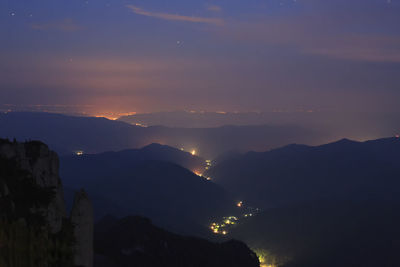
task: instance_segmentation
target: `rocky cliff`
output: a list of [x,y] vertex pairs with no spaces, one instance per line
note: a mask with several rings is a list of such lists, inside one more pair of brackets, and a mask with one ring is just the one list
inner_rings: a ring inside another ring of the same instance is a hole
[[59,166],[59,162],[57,154],[49,149],[47,146],[39,142],[29,142],[25,143],[9,142],[3,140],[0,146],[0,157],[13,161],[22,170],[27,172],[33,179],[37,185],[43,188],[50,188],[54,190],[54,196],[47,207],[42,207],[52,232],[53,233],[59,232],[61,230],[63,218],[66,218],[66,211],[61,181],[58,175]]
[[[31,266],[35,267],[58,266],[63,267],[78,266],[91,267],[92,254],[90,254],[92,241],[88,241],[93,236],[93,216],[90,203],[87,197],[82,202],[82,193],[77,195],[77,199],[73,209],[78,211],[79,216],[74,213],[71,218],[67,218],[62,184],[58,173],[59,167],[59,160],[57,155],[44,144],[36,141],[21,143],[0,139],[0,266],[15,267]],[[86,260],[82,263],[81,259],[84,252]]]
[[92,204],[84,190],[80,190],[82,191],[76,193],[75,196],[70,218],[72,223],[74,226],[74,235],[76,242],[75,246],[75,250],[74,261],[77,266],[82,266],[89,267],[93,266],[93,227],[94,229],[93,209]]

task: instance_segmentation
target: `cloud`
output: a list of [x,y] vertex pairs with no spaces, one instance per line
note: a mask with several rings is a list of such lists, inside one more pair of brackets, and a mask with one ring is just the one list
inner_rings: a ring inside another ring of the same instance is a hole
[[207,8],[207,10],[215,12],[220,12],[222,10],[220,6],[214,5],[208,5]]
[[174,14],[157,12],[152,12],[144,10],[141,8],[131,5],[127,5],[128,8],[132,10],[135,14],[166,20],[175,21],[182,21],[196,23],[202,23],[211,24],[219,26],[223,25],[224,23],[223,19],[217,18],[200,17],[192,16],[187,16]]
[[50,30],[68,32],[72,32],[76,31],[80,29],[80,26],[79,26],[70,19],[64,19],[66,20],[56,22],[40,23],[34,23],[30,25],[31,28],[35,30],[46,31]]
[[[247,22],[234,22],[227,24],[227,27],[216,29],[216,34],[230,38],[237,42],[246,43],[252,45],[263,45],[273,47],[278,47],[292,49],[296,49],[302,54],[319,56],[332,58],[336,59],[367,62],[400,63],[400,36],[384,32],[364,32],[356,30],[347,30],[346,26],[350,25],[354,27],[354,21],[350,22],[345,25],[341,21],[334,24],[333,19],[317,16],[311,17],[296,16],[284,19],[278,18],[271,18],[259,21]],[[360,23],[363,26],[368,24]]]

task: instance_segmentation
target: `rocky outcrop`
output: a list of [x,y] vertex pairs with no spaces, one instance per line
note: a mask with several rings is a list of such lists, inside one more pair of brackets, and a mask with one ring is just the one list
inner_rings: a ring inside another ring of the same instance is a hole
[[89,267],[93,266],[93,227],[94,222],[93,209],[92,204],[84,190],[80,190],[82,191],[76,193],[74,199],[73,207],[72,207],[70,219],[74,227],[74,234],[76,242],[75,247],[74,263],[76,266]]
[[43,207],[42,211],[46,213],[47,221],[49,224],[52,233],[60,232],[63,219],[66,218],[66,211],[62,185],[58,172],[59,168],[59,160],[57,154],[49,149],[45,144],[36,141],[23,143],[11,142],[7,142],[3,140],[0,145],[0,157],[15,161],[20,168],[31,174],[37,185],[44,188],[52,188],[54,192],[54,196],[47,207]]
[[62,184],[58,173],[59,169],[59,160],[57,155],[44,144],[36,141],[21,143],[0,139],[0,266],[19,267],[29,266],[34,267],[92,267],[93,255],[93,212],[91,204],[85,192],[82,191],[76,194],[75,202],[71,214],[71,218],[67,217]]
[[9,192],[8,186],[3,182],[1,183],[0,184],[0,198],[3,197],[4,197],[8,196]]

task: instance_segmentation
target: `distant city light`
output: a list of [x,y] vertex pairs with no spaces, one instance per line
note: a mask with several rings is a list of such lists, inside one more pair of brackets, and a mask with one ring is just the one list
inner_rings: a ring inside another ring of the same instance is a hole
[[211,160],[207,160],[205,161],[206,165],[205,169],[208,170],[209,170],[212,164],[211,165]]
[[84,153],[84,151],[77,151],[74,153],[78,156],[82,156]]
[[242,207],[243,205],[243,201],[241,201],[237,203],[237,207]]
[[201,177],[202,177],[202,173],[198,172],[199,171],[194,171],[195,174]]
[[271,254],[271,253],[264,250],[256,249],[253,248],[253,252],[254,250],[258,258],[260,263],[260,267],[276,267],[277,265],[273,263],[269,262],[270,261],[274,258],[270,256]]
[[196,155],[196,150],[192,150],[191,154],[194,156]]
[[[92,116],[99,118],[105,118],[111,120],[116,120],[120,118],[120,117],[127,116],[131,116],[136,114],[136,112],[127,112],[123,113],[119,112],[104,112],[100,113],[92,114]],[[132,124],[135,125],[143,127],[148,127],[145,125],[138,125],[135,123]]]

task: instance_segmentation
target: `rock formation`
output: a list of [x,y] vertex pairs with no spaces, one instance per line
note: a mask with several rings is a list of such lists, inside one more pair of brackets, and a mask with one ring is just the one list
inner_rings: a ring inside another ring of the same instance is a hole
[[52,233],[60,232],[63,219],[66,218],[66,211],[61,180],[58,174],[59,166],[59,160],[57,154],[49,149],[46,145],[40,142],[28,142],[24,143],[10,142],[5,142],[4,139],[0,147],[0,157],[8,159],[14,160],[21,169],[29,172],[33,177],[37,185],[44,188],[52,188],[55,194],[48,207],[44,207],[43,210],[46,214],[47,220],[51,229]]
[[93,209],[92,204],[84,190],[80,190],[82,191],[76,193],[74,199],[73,207],[72,207],[70,219],[74,227],[74,234],[76,242],[75,247],[74,263],[76,266],[93,267],[93,228],[94,222]]
[[71,267],[75,266],[92,267],[93,255],[93,212],[91,203],[84,191],[77,193],[70,219],[67,217],[62,184],[59,175],[59,160],[57,154],[50,150],[45,144],[35,141],[21,143],[0,139],[0,266],[17,267],[29,266],[34,267]]

